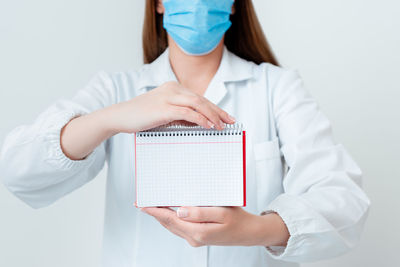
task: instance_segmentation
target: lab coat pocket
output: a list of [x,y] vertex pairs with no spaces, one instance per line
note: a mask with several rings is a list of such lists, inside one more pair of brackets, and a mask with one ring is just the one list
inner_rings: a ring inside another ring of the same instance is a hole
[[265,210],[270,202],[283,192],[282,182],[283,168],[279,144],[279,140],[276,136],[274,139],[260,142],[254,144],[253,148],[255,163],[256,186],[257,200],[257,211],[260,213]]
[[280,157],[279,142],[278,138],[274,138],[273,140],[269,141],[265,141],[259,142],[254,144],[254,152],[255,160],[257,161],[271,159],[278,157]]

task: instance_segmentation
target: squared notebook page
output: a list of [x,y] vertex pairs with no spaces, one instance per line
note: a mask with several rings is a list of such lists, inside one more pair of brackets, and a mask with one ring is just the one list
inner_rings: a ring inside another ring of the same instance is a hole
[[216,135],[213,129],[209,135],[200,135],[211,131],[186,132],[186,136],[181,131],[172,136],[170,132],[159,132],[157,136],[145,136],[135,135],[136,156],[135,160],[136,170],[136,202],[137,207],[156,206],[244,206],[244,153],[243,143],[244,135],[243,131],[229,134],[229,128],[226,135]]

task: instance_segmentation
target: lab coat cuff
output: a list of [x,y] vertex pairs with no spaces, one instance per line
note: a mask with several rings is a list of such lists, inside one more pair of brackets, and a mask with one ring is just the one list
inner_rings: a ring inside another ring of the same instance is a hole
[[51,124],[46,132],[45,138],[48,145],[47,157],[45,161],[49,164],[63,170],[78,170],[91,163],[95,158],[96,149],[83,159],[81,160],[73,160],[66,156],[61,147],[61,131],[65,125],[66,125],[73,119],[77,117],[85,114],[84,112],[71,110],[64,110],[55,116],[57,120]]
[[297,220],[295,216],[290,210],[295,209],[297,205],[293,203],[296,201],[296,197],[287,194],[283,194],[278,196],[274,201],[270,203],[266,210],[259,215],[265,215],[269,213],[277,213],[282,219],[288,229],[290,236],[286,246],[269,246],[265,247],[269,255],[273,258],[277,260],[283,260],[291,258],[297,256],[299,253],[299,247],[300,249],[303,242],[304,236],[301,234],[297,224],[296,223]]

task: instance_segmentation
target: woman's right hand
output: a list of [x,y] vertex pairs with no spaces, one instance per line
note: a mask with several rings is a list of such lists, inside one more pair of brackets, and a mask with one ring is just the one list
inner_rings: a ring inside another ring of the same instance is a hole
[[214,104],[202,96],[196,94],[176,82],[168,82],[144,94],[138,96],[128,101],[122,102],[110,107],[112,112],[110,123],[114,133],[132,133],[142,131],[162,125],[175,121],[185,121],[196,124],[208,129],[214,127],[220,130],[224,128],[224,123],[231,124],[235,122],[234,118]]
[[175,121],[185,121],[199,125],[209,129],[215,125],[215,129],[222,129],[224,123],[234,123],[234,119],[230,117],[227,113],[203,97],[194,93],[175,82],[168,82],[159,87],[125,102],[118,103],[85,115],[73,119],[61,130],[61,147],[65,155],[73,160],[78,160],[83,159],[99,145],[103,141],[118,133],[132,133],[149,129]]

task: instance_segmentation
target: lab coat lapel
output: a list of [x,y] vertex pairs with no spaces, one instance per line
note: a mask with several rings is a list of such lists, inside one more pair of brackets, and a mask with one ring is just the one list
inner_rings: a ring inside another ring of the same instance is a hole
[[224,99],[228,92],[227,84],[241,81],[246,80],[251,78],[253,74],[252,71],[253,63],[244,60],[238,57],[232,53],[225,47],[224,48],[223,54],[220,65],[215,75],[209,85],[204,95],[204,97],[216,105],[217,105]]
[[171,81],[178,81],[173,71],[169,61],[169,49],[167,48],[157,59],[150,64],[144,65],[139,75],[138,91],[142,93],[148,90],[159,86],[166,82]]
[[213,79],[209,85],[207,89],[204,94],[204,97],[208,99],[211,102],[216,105],[218,105],[225,96],[227,94],[227,90],[224,82],[219,81],[215,79]]

